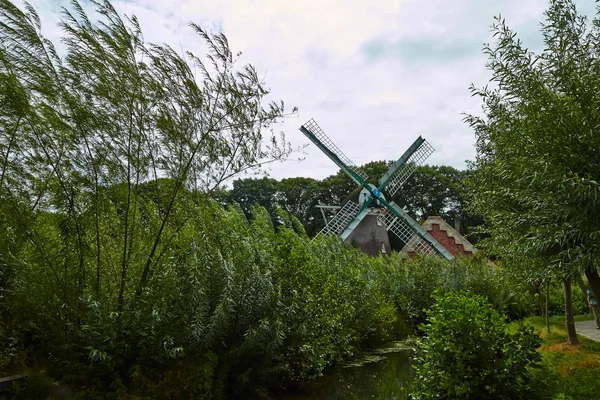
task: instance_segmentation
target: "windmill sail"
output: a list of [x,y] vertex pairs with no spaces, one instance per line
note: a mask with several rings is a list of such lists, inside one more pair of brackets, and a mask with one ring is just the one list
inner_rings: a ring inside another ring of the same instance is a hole
[[331,221],[323,228],[315,238],[321,235],[325,235],[333,233],[340,236],[343,241],[347,240],[354,231],[361,223],[363,220],[369,213],[368,207],[371,202],[370,200],[365,202],[362,207],[349,199]]
[[379,189],[380,191],[387,186],[387,191],[390,197],[391,198],[398,190],[402,185],[412,174],[418,166],[422,165],[427,158],[434,152],[434,148],[424,139],[419,137],[379,181],[380,186]]
[[368,187],[366,181],[369,177],[354,165],[350,159],[344,155],[338,147],[334,144],[313,119],[311,119],[300,128],[304,135],[306,136],[334,162],[343,170],[359,185]]
[[426,231],[403,210],[394,202],[386,203],[387,208],[393,212],[379,215],[380,221],[386,225],[387,229],[393,233],[405,243],[406,245],[417,253],[429,255],[437,253],[449,260],[453,259],[451,253]]
[[346,228],[342,233],[341,236],[342,240],[346,240],[352,233],[367,215],[369,212],[366,207],[363,206],[362,210],[359,212]]
[[378,219],[386,226],[387,230],[391,232],[403,241],[408,247],[410,249],[416,253],[430,255],[435,254],[435,250],[430,245],[417,235],[414,232],[404,220],[394,214],[389,213],[378,216]]
[[319,233],[317,236],[330,234],[341,235],[355,218],[360,210],[360,206],[356,203],[352,201],[347,201],[344,205]]
[[[379,188],[367,182],[368,177],[352,163],[326,135],[313,119],[299,127],[301,131],[323,152],[358,184],[366,189],[365,198],[362,206],[349,200],[316,236],[332,234],[339,235],[345,241],[350,239],[353,232],[358,233],[362,227],[367,229],[367,239],[369,246],[374,240],[380,240],[373,233],[384,233],[384,241],[375,243],[378,248],[385,245],[385,240],[389,242],[387,234],[376,227],[374,232],[367,224],[360,224],[368,215],[376,213],[367,207],[376,200],[391,212],[385,214],[378,211],[379,225],[398,236],[403,242],[416,252],[428,254],[438,254],[450,261],[453,257],[450,253],[404,211],[394,203],[387,202],[380,191],[387,186],[390,197],[394,195],[416,169],[420,165],[434,152],[433,147],[423,139],[419,137],[403,155],[379,181]],[[366,253],[371,254],[369,248],[361,247]],[[352,235],[361,237],[366,235]]]

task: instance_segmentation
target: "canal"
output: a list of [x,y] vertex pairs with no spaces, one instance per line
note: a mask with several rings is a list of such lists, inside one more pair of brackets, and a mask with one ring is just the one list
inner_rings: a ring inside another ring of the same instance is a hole
[[402,342],[392,342],[347,364],[325,372],[322,377],[307,383],[294,393],[289,393],[279,398],[279,400],[356,400],[370,399],[377,400],[407,400],[406,385],[412,378],[413,374],[411,368],[411,349]]

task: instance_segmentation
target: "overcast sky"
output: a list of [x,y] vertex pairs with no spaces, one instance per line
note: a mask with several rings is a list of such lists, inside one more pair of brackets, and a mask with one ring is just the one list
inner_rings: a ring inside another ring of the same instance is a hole
[[[428,160],[429,164],[465,168],[465,160],[474,159],[474,134],[462,120],[462,113],[479,113],[481,101],[470,97],[469,85],[484,86],[489,79],[481,49],[484,43],[492,41],[490,26],[495,15],[501,14],[529,48],[535,51],[543,48],[539,28],[547,0],[385,0],[371,1],[340,0],[122,0],[111,2],[119,12],[139,17],[146,42],[167,42],[176,49],[189,50],[202,54],[201,41],[187,25],[192,20],[208,30],[225,32],[233,51],[243,51],[242,61],[256,65],[275,98],[284,100],[287,108],[298,107],[298,116],[285,121],[280,127],[294,147],[309,143],[297,128],[313,117],[338,147],[357,165],[376,160],[396,160],[420,134],[437,150]],[[312,144],[306,150],[306,160],[274,164],[269,174],[276,179],[295,176],[304,176],[320,179],[337,172],[337,167]],[[68,0],[29,0],[41,16],[44,34],[53,39],[60,36],[57,26],[61,6],[69,5]],[[595,7],[593,0],[577,0],[579,11],[592,16]]]

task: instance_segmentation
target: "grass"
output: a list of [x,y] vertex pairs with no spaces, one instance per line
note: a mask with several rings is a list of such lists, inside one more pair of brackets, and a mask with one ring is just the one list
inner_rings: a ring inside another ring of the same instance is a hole
[[[567,334],[563,315],[550,318],[550,332],[547,331],[545,320],[539,316],[525,319],[526,325],[532,325],[543,340],[542,345],[539,350],[542,354],[544,362],[550,367],[552,374],[548,379],[555,399],[574,400],[588,400],[600,398],[600,343],[578,335],[580,345],[568,345],[567,340]],[[590,316],[578,316],[575,321],[590,320]]]

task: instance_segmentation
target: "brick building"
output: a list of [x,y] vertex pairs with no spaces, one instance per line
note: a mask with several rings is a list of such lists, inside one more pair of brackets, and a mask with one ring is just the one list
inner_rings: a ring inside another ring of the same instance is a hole
[[[439,216],[431,216],[420,226],[431,235],[445,248],[454,256],[460,254],[468,258],[470,258],[477,250],[472,244],[453,227]],[[416,254],[405,246],[400,253],[409,257],[414,257]]]

